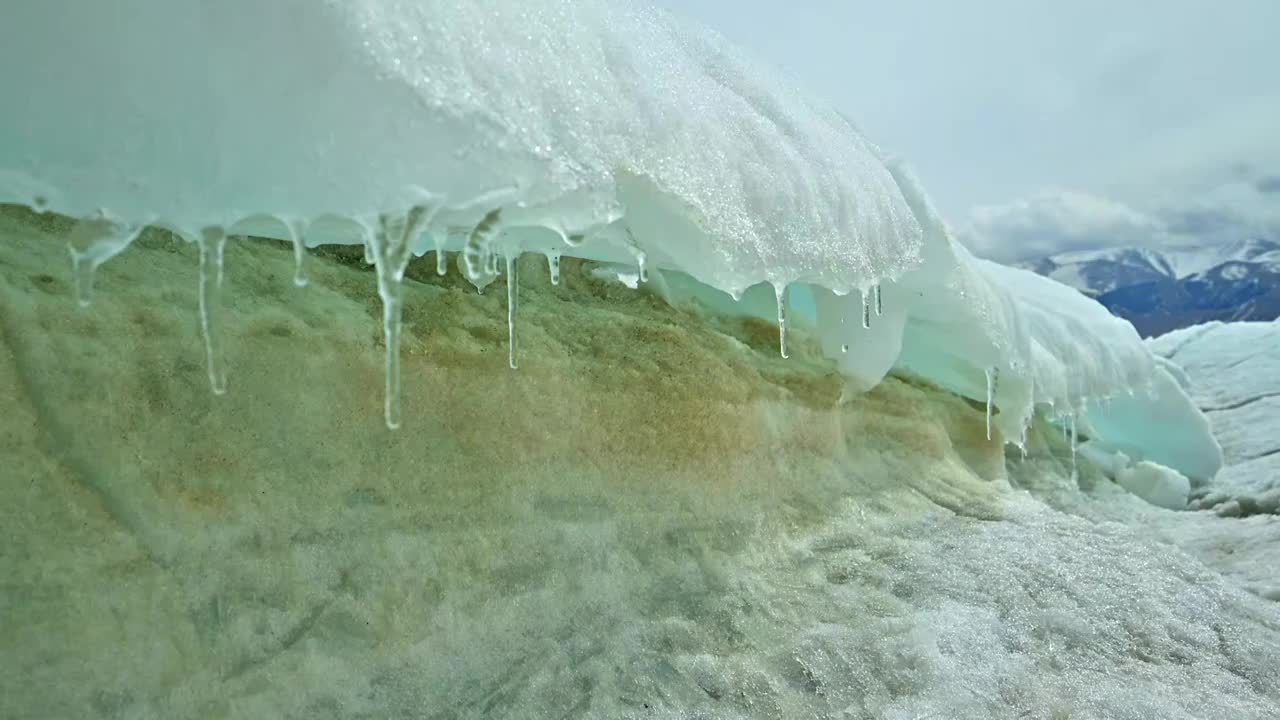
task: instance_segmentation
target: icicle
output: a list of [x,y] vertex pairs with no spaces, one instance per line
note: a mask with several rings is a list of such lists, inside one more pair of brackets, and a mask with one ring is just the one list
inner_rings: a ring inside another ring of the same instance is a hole
[[511,250],[506,255],[506,267],[509,343],[509,368],[518,370],[517,359],[517,342],[516,315],[518,307],[518,250]]
[[284,222],[290,236],[294,254],[295,270],[293,281],[294,285],[300,288],[305,287],[310,283],[305,271],[305,245],[304,241],[306,224],[302,220]]
[[648,283],[647,256],[643,251],[637,251],[636,256],[637,261],[639,282]]
[[550,281],[553,286],[558,286],[560,283],[560,268],[561,254],[556,251],[551,251],[546,254],[549,268]]
[[877,317],[882,316],[883,310],[881,288],[880,284],[876,284],[873,289],[874,298],[875,314]]
[[413,243],[438,207],[438,203],[413,206],[405,215],[380,214],[376,235],[366,235],[366,245],[373,249],[379,294],[383,302],[383,311],[385,346],[385,383],[384,416],[387,427],[392,430],[400,428],[400,376],[399,353],[402,327],[403,287],[402,281],[412,250]]
[[223,395],[226,391],[226,370],[223,360],[219,338],[217,318],[219,292],[223,282],[226,235],[222,227],[211,226],[203,229],[197,241],[199,252],[199,310],[206,355],[207,372],[212,391],[216,395]]
[[444,248],[447,235],[447,231],[441,231],[434,235],[435,250],[436,270],[437,275],[442,277],[447,274],[447,254]]
[[1074,411],[1070,418],[1070,443],[1071,447],[1072,477],[1073,481],[1078,480],[1077,459],[1077,434],[1076,417]]
[[786,297],[786,285],[774,285],[777,308],[777,316],[781,357],[785,359],[789,357],[787,350],[786,334],[787,330]]
[[108,219],[101,211],[94,217],[82,219],[73,229],[68,240],[68,247],[72,261],[75,288],[79,305],[85,307],[91,305],[94,279],[97,267],[125,250],[141,232],[142,226],[131,226]]
[[991,440],[992,436],[992,418],[994,401],[998,391],[999,371],[999,367],[993,367],[986,370],[985,373],[987,383],[986,404],[986,434],[987,440]]
[[870,328],[870,308],[866,291],[861,291],[862,307],[862,326],[865,330]]
[[484,216],[468,236],[461,253],[464,273],[470,282],[481,292],[496,276],[496,268],[492,266],[492,261],[489,245],[500,230],[501,210],[495,209]]

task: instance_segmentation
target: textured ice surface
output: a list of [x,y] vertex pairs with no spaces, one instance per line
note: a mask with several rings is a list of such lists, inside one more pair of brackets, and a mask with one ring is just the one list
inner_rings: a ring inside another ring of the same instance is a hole
[[312,222],[328,214],[369,219],[381,212],[407,212],[419,188],[446,197],[439,233],[458,223],[467,232],[483,213],[503,207],[505,226],[547,226],[564,235],[589,234],[620,218],[655,266],[675,266],[714,286],[738,291],[754,283],[804,280],[847,291],[900,273],[917,262],[919,230],[876,152],[848,121],[712,34],[631,2],[537,0],[517,3],[363,0],[358,2],[133,0],[122,7],[88,3],[26,3],[7,15],[0,37],[0,85],[9,101],[0,117],[0,201],[36,202],[78,218],[101,208],[131,223],[165,221],[194,234],[207,225],[227,226],[256,212]]
[[[409,264],[404,291],[404,417],[414,436],[386,433],[376,399],[384,380],[374,347],[380,303],[360,254],[320,253],[310,265],[311,287],[295,289],[291,249],[256,241],[228,242],[224,346],[238,385],[219,399],[208,394],[195,309],[196,249],[152,231],[104,269],[94,313],[76,307],[58,228],[44,232],[0,217],[0,387],[15,389],[1,419],[0,516],[0,717],[113,718],[744,718],[1270,718],[1280,700],[1280,605],[1241,590],[1244,582],[1274,588],[1276,524],[1163,511],[1122,492],[1081,459],[1078,485],[1061,431],[1037,421],[1023,462],[1014,451],[1009,488],[999,440],[986,440],[984,409],[933,388],[891,377],[869,392],[839,401],[842,383],[807,327],[794,325],[782,360],[772,319],[731,318],[596,279],[584,263],[565,260],[560,286],[550,286],[542,257],[521,258],[521,372],[507,368],[504,276],[479,296],[452,266],[441,279],[431,257]],[[1224,524],[1259,530],[1250,546]]]
[[1280,323],[1212,323],[1179,330],[1148,341],[1152,350],[1182,368],[1190,394],[1209,419],[1224,448],[1225,466],[1213,484],[1198,491],[1193,507],[1218,508],[1229,514],[1280,513]]

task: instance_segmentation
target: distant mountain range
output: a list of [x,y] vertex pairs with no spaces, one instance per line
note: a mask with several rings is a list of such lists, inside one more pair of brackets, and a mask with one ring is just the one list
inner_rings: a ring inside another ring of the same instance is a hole
[[1171,330],[1210,321],[1272,320],[1280,316],[1280,243],[1260,238],[1218,246],[1179,247],[1156,250],[1141,248],[1113,248],[1102,250],[1065,253],[1017,263],[1019,267],[1053,278],[1097,299],[1115,314],[1130,320],[1143,336],[1156,336]]

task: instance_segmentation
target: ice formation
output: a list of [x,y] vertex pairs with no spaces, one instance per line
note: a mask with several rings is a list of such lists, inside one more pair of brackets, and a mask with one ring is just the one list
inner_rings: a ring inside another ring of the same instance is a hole
[[[387,425],[398,427],[400,285],[410,253],[436,252],[437,271],[453,250],[479,290],[508,266],[510,366],[517,366],[517,284],[513,259],[523,252],[547,253],[553,278],[561,254],[632,266],[640,283],[650,274],[677,273],[736,299],[760,283],[773,286],[780,353],[787,355],[787,331],[798,322],[813,324],[825,350],[857,387],[872,387],[896,366],[978,401],[990,394],[991,428],[1016,439],[1036,408],[1065,412],[1092,437],[1199,478],[1216,471],[1212,437],[1181,389],[1165,380],[1133,329],[1073,290],[1034,275],[975,260],[954,239],[905,166],[868,141],[844,116],[798,90],[715,35],[628,1],[506,3],[367,0],[345,3],[139,0],[127,13],[99,4],[26,3],[7,15],[0,39],[0,86],[14,102],[0,117],[0,199],[85,219],[87,242],[72,250],[87,293],[94,268],[123,250],[140,227],[159,223],[201,243],[202,255],[221,277],[219,242],[229,234],[262,234],[295,243],[298,285],[304,284],[303,244],[363,243],[384,303]],[[1171,410],[1188,451],[1174,458],[1167,440],[1096,414],[1097,401],[1136,391],[1138,407]],[[213,282],[201,273],[201,312],[213,389],[222,390]],[[30,82],[31,67],[47,81]]]
[[1212,509],[1229,514],[1280,513],[1280,434],[1276,428],[1280,412],[1280,322],[1253,322],[1231,323],[1214,322],[1172,332],[1148,342],[1176,379],[1208,417],[1223,447],[1224,467],[1214,482],[1198,488],[1193,494],[1192,508]]

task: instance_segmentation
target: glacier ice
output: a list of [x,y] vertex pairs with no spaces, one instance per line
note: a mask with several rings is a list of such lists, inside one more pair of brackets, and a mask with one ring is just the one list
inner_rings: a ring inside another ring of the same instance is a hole
[[1116,480],[1122,487],[1152,504],[1169,509],[1180,510],[1186,507],[1190,486],[1188,479],[1177,471],[1148,461],[1142,461],[1119,471],[1116,475]]
[[[991,372],[992,427],[1015,439],[1035,411],[1066,411],[1086,422],[1088,436],[1199,478],[1216,471],[1215,444],[1184,394],[1169,388],[1137,334],[1094,302],[1044,278],[977,260],[957,243],[906,165],[867,140],[845,117],[718,37],[655,9],[623,0],[507,3],[369,0],[347,3],[135,0],[127,14],[98,4],[27,3],[8,14],[0,36],[0,86],[17,99],[0,117],[0,199],[78,217],[109,217],[122,229],[157,223],[197,239],[207,232],[258,234],[294,242],[297,284],[303,283],[304,244],[363,243],[384,303],[387,425],[398,426],[399,283],[410,254],[455,252],[477,290],[498,278],[501,260],[527,252],[547,253],[553,279],[560,254],[636,267],[637,281],[674,272],[736,299],[758,284],[772,285],[782,354],[789,326],[807,322],[853,386],[866,389],[897,367],[981,402]],[[1136,410],[1174,410],[1183,451],[1132,424],[1101,416],[1090,401],[1119,397],[1134,389]],[[215,321],[206,286],[201,294],[212,387],[223,388]],[[131,233],[120,229],[82,256],[90,269],[123,249]],[[516,366],[516,277],[508,271],[510,365]],[[57,82],[30,83],[31,66]],[[428,196],[430,216],[413,219]]]
[[1191,508],[1216,509],[1234,500],[1241,514],[1277,513],[1280,505],[1280,432],[1276,432],[1280,411],[1280,322],[1209,323],[1179,330],[1147,341],[1205,414],[1222,444],[1224,467],[1212,483],[1194,490]]

